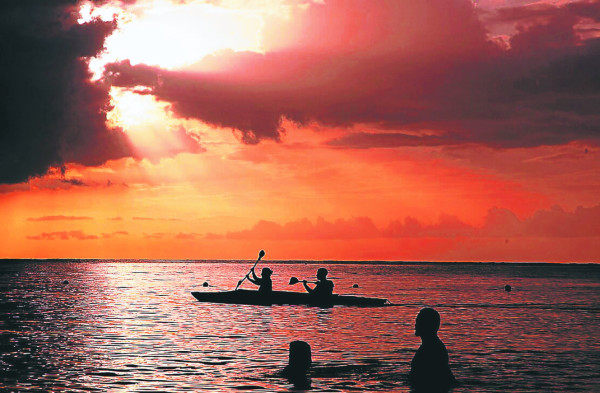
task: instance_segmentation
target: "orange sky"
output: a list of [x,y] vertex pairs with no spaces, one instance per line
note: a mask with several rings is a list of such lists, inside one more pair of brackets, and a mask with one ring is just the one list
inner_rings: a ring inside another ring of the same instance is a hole
[[[270,259],[419,260],[450,261],[596,261],[600,260],[600,126],[594,105],[600,95],[597,69],[586,68],[591,61],[599,65],[593,28],[598,25],[599,1],[574,2],[570,5],[521,1],[441,1],[398,6],[394,2],[288,1],[141,1],[133,2],[83,2],[74,10],[79,29],[99,30],[100,46],[90,55],[73,57],[73,62],[84,62],[90,73],[76,80],[98,94],[96,101],[77,95],[77,105],[85,104],[91,115],[76,117],[79,130],[61,120],[56,131],[43,129],[54,125],[42,119],[36,147],[3,165],[12,169],[0,178],[0,258],[107,258],[252,259],[262,247]],[[56,154],[35,168],[30,163],[45,155],[34,150],[57,139]],[[91,127],[84,122],[100,113],[103,121]],[[564,77],[562,64],[568,64],[574,77]],[[93,109],[101,99],[112,104]]]

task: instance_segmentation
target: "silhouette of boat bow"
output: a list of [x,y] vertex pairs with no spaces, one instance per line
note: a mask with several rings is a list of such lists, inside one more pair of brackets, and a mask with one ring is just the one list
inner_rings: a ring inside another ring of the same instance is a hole
[[326,299],[317,298],[308,293],[304,293],[287,291],[273,291],[270,296],[265,296],[259,293],[255,290],[243,290],[212,292],[190,292],[198,301],[203,302],[234,304],[263,305],[292,305],[329,306],[339,305],[348,306],[358,306],[373,307],[389,305],[388,299],[347,295],[339,295],[335,294]]

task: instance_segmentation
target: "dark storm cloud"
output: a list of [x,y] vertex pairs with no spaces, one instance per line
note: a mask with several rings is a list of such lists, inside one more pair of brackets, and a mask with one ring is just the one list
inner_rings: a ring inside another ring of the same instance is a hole
[[[92,21],[81,25],[77,23],[78,0],[2,0],[0,4],[0,85],[2,89],[0,100],[0,185],[23,182],[34,176],[46,174],[49,168],[64,168],[65,163],[77,163],[89,166],[99,165],[111,159],[130,157],[140,158],[125,133],[118,129],[111,129],[106,126],[106,113],[110,108],[109,86],[103,82],[92,82],[85,58],[98,54],[103,48],[105,38],[113,32],[116,26],[113,22]],[[203,151],[196,140],[192,140],[183,131],[178,137],[186,137],[184,146],[178,150],[168,150],[168,154],[173,155],[182,151],[197,152]],[[74,187],[86,184],[80,179],[63,179]],[[100,5],[109,1],[96,0],[95,4]],[[123,0],[119,3],[135,3]]]
[[275,50],[262,54],[225,52],[203,60],[217,70],[209,73],[172,71],[124,62],[111,65],[105,74],[107,82],[124,87],[147,86],[157,98],[169,102],[177,115],[239,130],[245,143],[257,143],[263,139],[279,140],[283,131],[281,119],[286,118],[302,125],[314,121],[326,126],[350,127],[356,124],[370,124],[372,132],[345,135],[328,143],[332,146],[358,148],[390,146],[452,145],[473,143],[502,148],[563,144],[581,139],[596,145],[600,141],[600,39],[581,40],[578,30],[583,20],[598,20],[600,1],[588,1],[557,6],[517,7],[500,11],[487,17],[497,21],[517,23],[517,32],[510,40],[511,49],[505,49],[487,37],[485,27],[469,0],[403,2],[392,1],[334,0],[310,6],[306,13],[289,23],[296,34],[294,43],[269,42]]
[[83,57],[93,56],[102,49],[104,40],[115,28],[114,23],[97,21],[81,25],[76,23],[77,1],[57,0],[21,1],[10,0],[0,2],[0,84],[2,91],[0,102],[0,183],[15,183],[27,180],[30,176],[43,175],[51,166],[59,166],[66,162],[76,162],[86,165],[97,165],[109,159],[131,155],[131,146],[121,130],[108,130],[105,125],[105,112],[109,106],[108,85],[89,82],[90,75]]

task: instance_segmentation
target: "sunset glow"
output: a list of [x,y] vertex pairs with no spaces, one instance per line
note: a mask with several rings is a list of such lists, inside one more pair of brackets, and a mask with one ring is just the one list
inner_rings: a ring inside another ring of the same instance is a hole
[[259,36],[262,23],[261,17],[216,7],[208,4],[173,5],[166,3],[156,5],[139,16],[126,23],[105,42],[107,53],[113,60],[129,59],[134,64],[156,65],[168,69],[176,68],[196,62],[209,54],[223,49],[261,51]]
[[54,13],[31,9],[33,17],[8,26],[27,39],[10,51],[14,64],[5,74],[7,115],[0,183],[0,212],[9,222],[0,232],[0,257],[221,258],[250,258],[257,248],[269,248],[272,259],[319,259],[571,261],[597,261],[600,257],[600,140],[598,68],[600,7],[599,1],[481,1],[457,0],[405,2],[238,0],[217,1],[118,0],[107,2],[80,1],[74,7],[53,6]]
[[127,59],[133,64],[142,64],[155,65],[169,70],[196,63],[207,55],[221,50],[248,51],[262,52],[262,48],[260,39],[263,22],[261,15],[251,10],[240,10],[219,7],[199,2],[179,3],[166,0],[141,3],[124,9],[111,6],[94,7],[91,3],[84,3],[80,9],[79,23],[88,23],[96,18],[106,21],[116,21],[118,28],[106,40],[104,44],[105,48],[102,54],[91,61],[90,66],[98,78],[105,64]]

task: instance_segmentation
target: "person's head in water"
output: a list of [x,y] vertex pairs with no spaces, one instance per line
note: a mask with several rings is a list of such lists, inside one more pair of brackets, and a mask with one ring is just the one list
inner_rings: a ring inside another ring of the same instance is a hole
[[312,363],[311,348],[309,344],[303,341],[292,341],[289,345],[289,366],[293,371],[298,372],[306,372],[310,367]]
[[427,337],[436,336],[440,326],[440,315],[435,309],[431,308],[423,308],[418,314],[416,318],[415,327],[415,336],[423,337]]
[[328,274],[328,270],[325,268],[319,268],[316,275],[317,279],[322,281],[326,280],[326,278]]
[[283,375],[298,389],[309,389],[311,385],[311,381],[307,374],[308,373],[312,363],[311,348],[309,344],[303,341],[294,341],[289,344],[289,363],[283,370]]
[[263,278],[267,278],[271,276],[273,272],[272,271],[270,268],[266,267],[263,267],[261,271],[261,275]]

